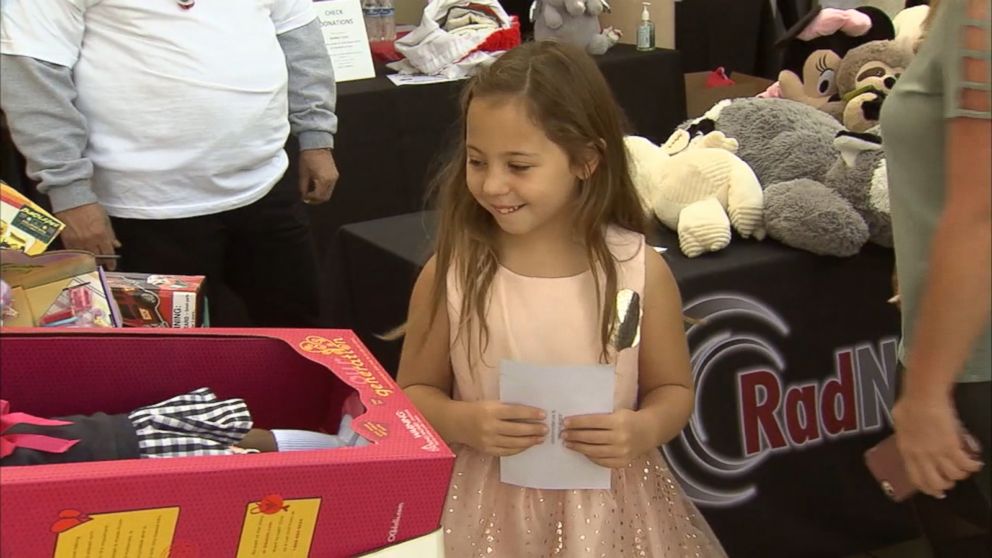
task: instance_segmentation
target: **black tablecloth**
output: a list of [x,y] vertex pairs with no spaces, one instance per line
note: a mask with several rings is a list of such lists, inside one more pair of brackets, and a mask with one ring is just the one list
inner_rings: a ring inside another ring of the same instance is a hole
[[[674,233],[659,227],[648,238],[652,245],[673,247],[664,255],[679,283],[687,316],[704,320],[688,329],[698,395],[695,419],[681,437],[666,447],[666,455],[687,493],[698,503],[732,557],[840,557],[914,537],[906,511],[884,499],[863,466],[861,454],[888,432],[887,404],[892,403],[898,314],[889,304],[892,252],[870,245],[858,256],[846,259],[826,258],[788,248],[773,241],[757,242],[735,238],[728,250],[691,259],[681,256]],[[345,226],[339,234],[341,295],[352,302],[350,327],[355,329],[386,368],[395,374],[400,342],[387,342],[375,337],[404,321],[409,293],[419,269],[429,256],[432,213],[418,213]]]
[[776,25],[769,0],[686,0],[675,3],[676,49],[683,55],[683,65],[686,72],[708,71],[723,65],[728,71],[735,71],[774,79],[778,72],[778,57],[772,45],[781,29]]

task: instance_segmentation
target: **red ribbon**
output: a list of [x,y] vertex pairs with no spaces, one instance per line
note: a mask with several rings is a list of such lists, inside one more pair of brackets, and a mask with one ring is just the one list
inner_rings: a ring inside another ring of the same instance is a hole
[[9,401],[0,399],[0,458],[8,457],[17,447],[52,453],[64,453],[80,441],[78,440],[71,440],[36,434],[6,434],[5,432],[11,427],[18,424],[29,424],[41,426],[64,426],[74,424],[68,421],[39,418],[25,413],[9,413]]
[[727,74],[724,67],[719,67],[712,71],[707,77],[705,87],[712,88],[730,86],[734,85],[735,83]]

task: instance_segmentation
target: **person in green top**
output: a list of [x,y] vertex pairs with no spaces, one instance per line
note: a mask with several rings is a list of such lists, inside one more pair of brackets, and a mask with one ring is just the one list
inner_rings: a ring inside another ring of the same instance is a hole
[[[990,85],[990,0],[945,0],[932,3],[925,36],[914,59],[883,106],[881,121],[887,160],[896,262],[903,316],[902,388],[891,414],[898,444],[911,479],[923,494],[913,500],[915,509],[936,556],[989,556],[989,488],[990,412],[992,281],[992,108]],[[982,446],[977,455],[969,452],[962,441],[966,431]]]

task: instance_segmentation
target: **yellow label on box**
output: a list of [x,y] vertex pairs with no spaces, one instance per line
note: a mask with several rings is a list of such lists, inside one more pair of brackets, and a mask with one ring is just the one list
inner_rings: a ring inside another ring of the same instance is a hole
[[236,558],[272,557],[285,558],[308,558],[321,502],[320,498],[282,500],[278,495],[270,495],[257,502],[250,503],[246,509],[243,529]]
[[89,515],[85,515],[75,510],[64,510],[51,528],[58,533],[54,558],[109,558],[142,557],[157,558],[168,555],[172,542],[179,514],[179,507],[162,508]]

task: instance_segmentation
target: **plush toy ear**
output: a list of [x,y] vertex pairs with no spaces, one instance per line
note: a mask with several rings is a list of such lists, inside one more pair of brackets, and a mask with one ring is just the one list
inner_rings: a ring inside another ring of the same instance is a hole
[[778,8],[783,17],[787,29],[780,39],[774,44],[775,48],[781,48],[786,46],[796,39],[801,32],[806,29],[809,25],[819,14],[822,9],[818,1],[814,0],[811,5],[810,10],[800,17],[797,12],[795,2],[788,0],[780,0],[778,3]]
[[877,8],[869,6],[858,7],[857,10],[869,16],[872,22],[872,26],[866,34],[856,38],[855,43],[850,46],[849,49],[871,41],[882,40],[893,40],[895,37],[895,29],[891,18],[883,11]]
[[718,102],[705,113],[702,118],[707,119],[714,121],[718,120],[721,113],[723,109],[732,104],[732,99],[725,99]]
[[[815,52],[825,47],[824,43],[825,39],[820,39],[812,41],[804,41],[799,39],[799,35],[803,33],[817,17],[822,10],[818,1],[814,0],[811,9],[794,23],[775,44],[775,48],[783,50],[782,70],[790,71],[802,80],[804,66],[808,58]],[[791,8],[795,12],[795,5]]]
[[688,131],[692,139],[701,135],[706,135],[715,131],[715,121],[707,116],[695,122],[689,127]]
[[712,131],[696,138],[691,144],[703,148],[721,149],[735,154],[739,148],[739,142],[735,139],[726,137],[724,133],[720,131]]
[[[810,10],[785,32],[783,36],[775,43],[775,48],[785,48],[785,58],[782,69],[790,70],[801,76],[803,64],[811,52],[826,48],[832,50],[842,57],[848,50],[865,43],[877,40],[891,40],[895,38],[895,30],[892,20],[883,10],[870,6],[856,7],[856,11],[867,16],[871,24],[867,32],[855,36],[847,35],[842,27],[831,35],[823,35],[805,40],[799,39],[817,20],[823,10],[818,1],[814,1]],[[836,16],[836,10],[829,15]]]
[[841,156],[845,163],[849,168],[855,166],[858,156],[862,153],[868,151],[877,151],[882,150],[882,142],[881,137],[876,134],[852,132],[847,130],[838,132],[833,143],[835,148],[839,151]]
[[668,155],[674,155],[679,153],[688,148],[692,138],[691,134],[689,131],[682,129],[677,129],[660,148]]

